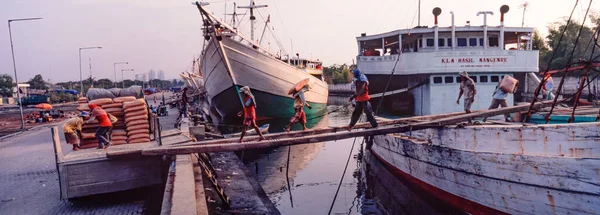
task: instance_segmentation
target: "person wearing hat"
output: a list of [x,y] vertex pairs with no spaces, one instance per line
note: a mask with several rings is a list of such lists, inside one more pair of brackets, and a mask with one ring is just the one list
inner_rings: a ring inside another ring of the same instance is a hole
[[371,105],[369,101],[370,99],[368,88],[369,83],[367,77],[363,74],[356,68],[354,68],[353,73],[355,80],[354,82],[356,93],[347,100],[352,103],[352,100],[356,100],[355,108],[352,114],[350,123],[347,129],[350,131],[357,122],[363,112],[364,112],[368,120],[373,128],[378,127],[378,123],[374,117]]
[[80,149],[80,143],[82,127],[84,123],[84,120],[86,120],[89,118],[89,114],[85,111],[84,111],[79,114],[79,116],[71,118],[72,119],[67,120],[63,126],[63,131],[67,144],[71,144],[73,145],[73,149],[72,150],[76,151]]
[[471,113],[471,106],[474,101],[474,98],[476,94],[476,89],[474,81],[469,77],[467,72],[462,70],[459,74],[461,79],[459,95],[457,100],[456,102],[459,106],[461,95],[462,97],[464,93],[464,111],[467,113]]
[[248,86],[243,86],[245,87],[240,88],[239,93],[241,93],[243,105],[243,110],[238,113],[239,118],[240,116],[241,118],[243,113],[244,117],[241,136],[239,142],[241,143],[246,133],[246,131],[250,126],[254,127],[256,131],[260,136],[259,141],[265,139],[256,123],[256,112],[255,114],[256,103],[255,99]]
[[298,122],[303,126],[303,130],[307,130],[306,124],[307,122],[306,115],[303,109],[305,105],[310,109],[312,109],[312,107],[307,103],[305,99],[304,92],[306,92],[310,90],[310,85],[306,84],[300,90],[293,94],[294,102],[294,108],[295,112],[293,116],[290,118],[289,123],[284,129],[288,132],[290,131],[291,126]]
[[109,139],[108,134],[109,130],[112,129],[112,124],[110,119],[107,113],[102,108],[95,104],[89,104],[88,106],[92,112],[90,119],[85,123],[90,123],[97,119],[99,126],[96,131],[95,135],[98,141],[98,149],[104,149],[112,145]]

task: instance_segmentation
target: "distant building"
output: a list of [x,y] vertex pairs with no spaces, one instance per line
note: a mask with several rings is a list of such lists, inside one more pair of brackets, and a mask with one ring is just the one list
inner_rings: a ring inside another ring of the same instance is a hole
[[136,74],[135,76],[135,80],[138,81],[147,81],[147,75],[145,74]]
[[148,80],[152,80],[156,79],[156,72],[154,70],[150,70],[148,73]]
[[165,80],[164,71],[160,70],[158,73],[158,77],[156,77],[160,80]]

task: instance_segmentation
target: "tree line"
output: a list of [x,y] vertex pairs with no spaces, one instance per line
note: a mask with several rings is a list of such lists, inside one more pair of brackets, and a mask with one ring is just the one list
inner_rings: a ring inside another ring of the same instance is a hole
[[[92,85],[96,88],[102,88],[107,89],[117,87],[117,88],[134,86],[135,85],[146,87],[152,87],[165,90],[171,87],[180,86],[185,85],[184,81],[175,79],[171,80],[163,80],[155,79],[145,82],[127,79],[123,81],[115,83],[109,79],[100,79],[96,80],[92,78],[86,78],[83,82],[84,91],[87,91]],[[12,97],[15,84],[11,75],[5,74],[0,74],[0,96],[5,97]],[[43,79],[42,75],[38,74],[28,81],[26,83],[30,85],[29,89],[44,90],[48,90],[49,88],[48,83]],[[65,89],[71,89],[79,91],[82,89],[79,81],[70,81],[64,82],[55,83]]]

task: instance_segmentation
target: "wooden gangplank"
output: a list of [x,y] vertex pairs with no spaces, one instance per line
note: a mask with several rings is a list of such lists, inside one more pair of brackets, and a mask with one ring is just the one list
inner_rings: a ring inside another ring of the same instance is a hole
[[[374,128],[361,130],[345,131],[339,128],[316,129],[308,132],[285,133],[268,135],[266,140],[256,142],[254,137],[252,142],[237,143],[235,139],[229,139],[192,143],[185,144],[147,148],[142,150],[142,155],[153,156],[197,153],[239,151],[245,150],[269,148],[273,147],[329,141],[359,137],[400,133],[423,129],[444,126],[459,123],[477,118],[490,117],[503,114],[524,111],[528,109],[529,105],[516,106],[497,109],[480,111],[467,114],[449,114],[442,117],[430,116],[428,121],[427,118],[418,119],[412,118],[382,122],[378,128]],[[533,107],[536,109],[551,105],[553,101],[537,102]],[[306,135],[310,132],[313,134]],[[363,124],[361,127],[367,126]]]

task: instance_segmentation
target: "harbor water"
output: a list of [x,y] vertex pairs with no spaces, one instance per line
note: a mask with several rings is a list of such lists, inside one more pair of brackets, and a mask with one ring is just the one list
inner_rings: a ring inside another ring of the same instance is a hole
[[[367,151],[362,138],[357,138],[311,144],[296,145],[272,149],[251,155],[247,152],[243,159],[247,167],[254,172],[266,193],[282,214],[328,214],[331,207],[331,214],[461,214],[463,213],[441,203],[433,197],[406,182],[395,175]],[[321,117],[309,119],[308,128],[320,128],[330,126],[342,126],[347,125],[350,119],[352,108],[347,102],[346,98],[332,97],[327,114]],[[270,132],[282,132],[287,120],[262,122],[258,124],[271,123]],[[294,129],[302,129],[297,124]]]

